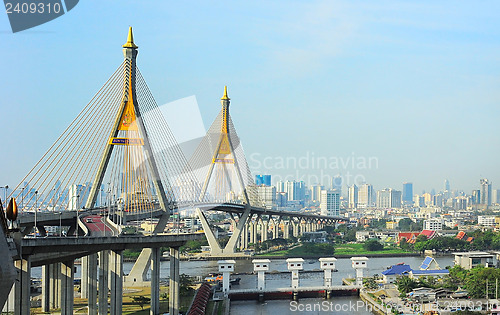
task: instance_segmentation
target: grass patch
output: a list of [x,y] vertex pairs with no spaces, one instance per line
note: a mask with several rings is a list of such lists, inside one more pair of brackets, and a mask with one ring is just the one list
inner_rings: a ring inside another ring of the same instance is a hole
[[[363,244],[354,243],[352,244],[340,244],[335,246],[335,251],[333,255],[357,255],[380,254],[398,254],[409,253],[401,248],[393,247],[386,247],[382,250],[376,251],[368,251],[363,248]],[[269,257],[276,256],[299,256],[304,257],[311,256],[311,253],[306,250],[300,244],[300,246],[287,250],[282,250],[261,254],[255,256],[265,256]]]

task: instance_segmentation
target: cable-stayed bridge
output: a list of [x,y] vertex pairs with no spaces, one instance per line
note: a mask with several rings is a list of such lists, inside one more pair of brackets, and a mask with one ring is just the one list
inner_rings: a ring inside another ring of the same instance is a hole
[[[8,226],[1,210],[5,235],[16,240],[16,266],[23,276],[14,292],[18,314],[29,314],[26,298],[25,277],[32,265],[43,265],[47,284],[43,308],[60,307],[63,314],[72,312],[72,296],[69,290],[54,292],[49,281],[63,275],[66,282],[73,277],[71,267],[75,258],[82,257],[82,296],[89,299],[89,313],[105,314],[109,309],[101,303],[96,307],[97,252],[102,267],[109,266],[116,293],[112,291],[110,306],[112,313],[120,313],[123,276],[121,250],[128,248],[144,248],[130,274],[125,277],[125,283],[143,284],[150,265],[154,270],[151,282],[153,292],[158,286],[159,244],[171,213],[195,209],[201,221],[213,255],[233,255],[238,247],[243,250],[250,244],[270,238],[297,236],[306,231],[314,231],[326,224],[333,224],[344,219],[337,217],[265,209],[259,197],[238,136],[229,112],[230,101],[226,87],[221,101],[222,109],[189,161],[184,155],[136,64],[138,50],[130,27],[127,42],[123,46],[124,60],[89,103],[8,196],[10,213],[19,211],[19,217],[12,220]],[[178,296],[178,248],[184,242],[197,236],[188,234],[165,235],[163,246],[171,248],[171,296]],[[228,213],[233,223],[233,233],[227,244],[220,244],[206,215],[210,210]],[[153,218],[159,219],[150,238],[130,239],[120,233],[126,222]],[[36,239],[21,239],[35,230],[42,236],[46,235],[46,228],[69,226],[66,234],[40,245],[53,249],[37,250]],[[178,314],[178,300],[170,299],[170,314]],[[152,296],[152,311],[158,311],[158,297]],[[102,280],[99,284],[99,292],[108,292]],[[119,238],[110,242],[110,236]],[[99,300],[108,298],[100,295]],[[61,273],[61,263],[65,271]]]

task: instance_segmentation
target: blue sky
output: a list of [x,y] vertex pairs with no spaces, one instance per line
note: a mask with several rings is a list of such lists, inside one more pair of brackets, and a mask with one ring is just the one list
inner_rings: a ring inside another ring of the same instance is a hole
[[309,163],[302,173],[357,174],[378,189],[389,187],[400,188],[403,181],[413,181],[416,194],[432,188],[441,189],[445,178],[450,180],[452,188],[469,191],[479,185],[479,178],[486,177],[499,189],[500,119],[500,4],[496,1],[469,2],[449,1],[230,1],[223,2],[137,1],[89,1],[81,1],[74,9],[58,19],[27,31],[12,34],[6,14],[0,14],[0,28],[2,75],[0,110],[3,127],[0,184],[14,186],[35,163],[114,71],[122,61],[121,45],[125,42],[127,29],[131,24],[139,51],[138,64],[158,103],[162,104],[195,95],[205,124],[209,126],[219,111],[223,86],[228,84],[232,115],[252,169],[285,177],[296,174],[295,167],[263,169],[256,166],[264,160],[297,159],[313,156],[331,159],[376,158],[377,166],[320,170]]

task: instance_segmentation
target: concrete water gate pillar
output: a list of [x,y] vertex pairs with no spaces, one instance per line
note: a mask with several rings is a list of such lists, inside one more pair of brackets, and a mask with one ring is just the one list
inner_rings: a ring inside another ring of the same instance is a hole
[[300,258],[290,258],[286,260],[287,262],[288,270],[291,271],[292,275],[292,279],[291,284],[293,289],[295,289],[299,287],[299,271],[304,269],[303,268],[304,259]]
[[233,260],[219,260],[218,262],[219,268],[219,272],[222,272],[223,276],[223,291],[226,295],[229,290],[230,280],[230,274],[235,271],[234,270],[235,261]]
[[268,259],[256,259],[251,262],[254,264],[254,271],[258,273],[258,287],[257,285],[258,290],[262,290],[261,291],[265,289],[265,272],[269,270],[270,262],[272,262]]
[[363,270],[367,268],[367,263],[369,259],[366,257],[352,257],[351,259],[352,263],[352,267],[356,270],[356,285],[361,286],[363,283]]
[[320,268],[325,271],[324,272],[324,286],[328,288],[332,286],[332,271],[335,270],[335,264],[337,259],[333,257],[329,257],[327,258],[321,258],[319,259],[320,263]]

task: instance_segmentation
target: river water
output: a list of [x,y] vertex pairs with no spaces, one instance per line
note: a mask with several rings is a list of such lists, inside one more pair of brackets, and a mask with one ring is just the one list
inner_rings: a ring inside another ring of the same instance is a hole
[[[347,297],[334,297],[330,300],[326,301],[322,299],[302,299],[296,304],[288,300],[275,300],[262,303],[251,301],[232,301],[231,306],[231,314],[295,314],[304,312],[308,314],[324,314],[328,313],[339,314],[373,314],[363,305],[358,297],[349,296]],[[414,269],[418,269],[423,259],[422,257],[378,257],[369,259],[367,268],[364,272],[365,276],[379,275],[389,266],[400,263],[407,263]],[[272,259],[270,266],[269,273],[266,273],[266,288],[287,287],[291,285],[291,277],[287,270],[286,259]],[[218,261],[180,261],[180,273],[192,276],[204,277],[211,273],[218,273]],[[317,286],[323,284],[323,273],[320,269],[319,260],[305,259],[304,266],[304,271],[318,271],[316,272],[300,273],[300,286]],[[352,278],[356,275],[349,258],[339,258],[336,263],[337,272],[332,274],[332,285],[341,285],[342,278]],[[240,275],[241,279],[238,289],[257,288],[257,275]],[[236,260],[235,273],[249,273],[253,271],[253,265],[251,260]],[[453,266],[453,256],[444,256],[435,258],[442,269],[448,266]],[[169,261],[161,261],[160,277],[165,280],[169,277]],[[41,267],[32,268],[32,277],[41,279]],[[128,275],[134,263],[125,262],[124,267],[124,273]],[[79,278],[81,273],[79,264],[74,277]],[[273,271],[285,272],[287,273],[273,273]]]

